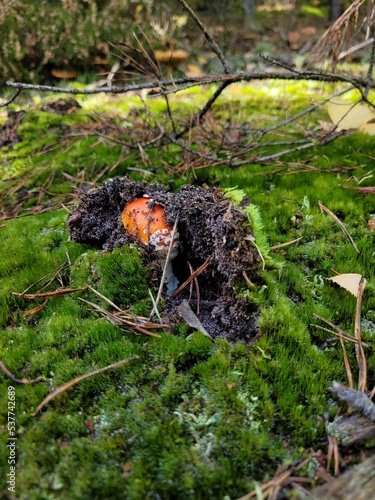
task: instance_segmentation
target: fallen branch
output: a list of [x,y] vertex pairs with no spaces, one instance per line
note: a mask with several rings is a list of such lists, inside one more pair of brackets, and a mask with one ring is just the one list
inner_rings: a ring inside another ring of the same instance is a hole
[[[178,78],[159,81],[145,82],[138,84],[133,84],[126,86],[107,86],[99,88],[78,89],[69,87],[59,87],[47,85],[28,84],[19,82],[7,82],[6,86],[20,90],[34,90],[42,92],[63,93],[78,95],[92,95],[102,93],[123,94],[146,89],[152,90],[170,87],[175,88],[177,93],[180,89],[177,87],[188,83],[197,86],[202,86],[217,83],[225,82],[229,84],[242,82],[261,81],[267,80],[316,81],[330,83],[347,83],[353,85],[356,89],[366,88],[368,82],[366,78],[353,76],[346,74],[336,74],[328,72],[306,71],[301,71],[297,73],[288,71],[282,72],[269,72],[248,72],[217,75],[208,75],[200,77],[191,77],[187,76]],[[371,82],[370,88],[375,88],[375,82]]]

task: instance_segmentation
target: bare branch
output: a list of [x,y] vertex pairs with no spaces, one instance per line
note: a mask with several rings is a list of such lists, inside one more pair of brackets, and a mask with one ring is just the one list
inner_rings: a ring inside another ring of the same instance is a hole
[[372,77],[374,67],[375,51],[375,27],[373,27],[373,32],[372,43],[370,60],[367,75],[367,83],[366,88],[364,92],[366,97],[367,97],[371,87],[371,85],[373,82],[373,75]]
[[215,41],[208,32],[193,10],[188,6],[185,0],[179,0],[180,3],[193,19],[199,27],[203,33],[212,51],[217,55],[221,62],[223,67],[226,74],[230,74],[231,71],[221,50]]
[[[282,80],[301,81],[306,80],[330,83],[347,83],[352,85],[360,91],[368,85],[367,78],[356,77],[345,74],[337,74],[326,72],[306,71],[292,72],[287,71],[285,72],[253,72],[235,73],[223,75],[208,75],[201,77],[185,77],[160,81],[144,82],[140,84],[134,84],[120,87],[120,86],[81,89],[66,87],[58,87],[46,85],[38,85],[15,82],[7,82],[6,86],[22,90],[35,90],[43,92],[64,93],[76,95],[92,95],[102,93],[124,94],[139,90],[147,89],[160,91],[160,87],[172,87],[178,91],[184,88],[178,89],[178,85],[194,84],[192,85],[200,86],[224,82],[228,85],[233,83],[270,80]],[[370,88],[375,88],[375,84],[372,80]]]

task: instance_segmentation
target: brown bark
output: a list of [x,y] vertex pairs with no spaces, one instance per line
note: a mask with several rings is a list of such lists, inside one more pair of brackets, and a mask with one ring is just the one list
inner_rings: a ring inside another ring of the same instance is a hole
[[351,499],[360,500],[366,500],[374,498],[375,486],[375,455],[374,455],[345,473],[341,476],[330,481],[324,485],[315,489],[312,493],[311,498],[317,500],[347,500]]

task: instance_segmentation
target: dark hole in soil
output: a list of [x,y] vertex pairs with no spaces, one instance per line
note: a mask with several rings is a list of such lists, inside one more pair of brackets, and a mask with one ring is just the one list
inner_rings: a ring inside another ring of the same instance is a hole
[[[254,341],[258,334],[258,312],[256,306],[248,300],[238,298],[235,291],[245,287],[244,273],[248,277],[257,272],[261,260],[253,247],[249,238],[249,225],[247,215],[237,207],[219,190],[186,185],[175,195],[165,191],[160,185],[150,185],[125,178],[114,178],[99,188],[85,195],[81,203],[70,215],[68,222],[71,241],[95,245],[109,251],[116,247],[134,243],[134,239],[126,232],[121,219],[121,215],[128,203],[138,198],[146,196],[150,197],[150,207],[159,203],[164,209],[167,223],[173,225],[178,218],[179,254],[172,261],[173,272],[181,285],[204,263],[209,264],[194,280],[175,295],[165,296],[165,312],[172,322],[182,320],[176,309],[183,300],[187,300],[192,310],[212,337],[222,337],[232,341]],[[157,262],[157,253],[152,245],[141,245],[144,250],[144,257],[149,262]],[[161,275],[162,265],[155,265],[156,272]]]

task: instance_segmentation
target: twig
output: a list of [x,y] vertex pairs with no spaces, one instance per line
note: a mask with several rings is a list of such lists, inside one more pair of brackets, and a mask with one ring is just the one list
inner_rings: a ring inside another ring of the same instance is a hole
[[203,33],[212,51],[217,55],[221,62],[223,67],[226,74],[230,74],[231,70],[228,65],[224,56],[220,48],[208,32],[193,10],[188,6],[185,0],[178,0],[185,10],[186,10],[196,23]]
[[174,138],[177,139],[179,138],[192,128],[198,125],[217,99],[227,86],[229,86],[231,82],[223,81],[211,97],[206,103],[203,108],[199,111],[195,118],[187,125],[185,126],[183,130],[176,134]]
[[358,44],[345,51],[341,52],[338,57],[338,60],[341,60],[345,58],[346,56],[351,54],[355,52],[364,48],[373,43],[374,37]]
[[330,321],[323,317],[317,314],[313,315],[333,328],[338,332],[337,334],[339,338],[341,346],[343,351],[344,363],[346,370],[348,379],[349,387],[353,388],[353,378],[351,369],[348,357],[346,351],[344,340],[351,340],[350,336],[340,328],[335,325]]
[[[133,84],[126,86],[120,86],[93,88],[79,89],[68,87],[58,87],[46,85],[27,84],[25,83],[8,81],[6,85],[12,88],[23,90],[35,90],[43,92],[66,93],[76,95],[92,95],[100,93],[104,93],[123,94],[139,90],[148,89],[158,89],[161,87],[171,87],[175,88],[179,85],[183,85],[190,83],[200,86],[223,82],[234,83],[243,82],[270,80],[283,80],[300,81],[304,80],[317,81],[329,83],[347,83],[353,85],[356,89],[366,88],[368,82],[366,78],[359,77],[343,74],[336,74],[327,72],[305,71],[301,71],[297,74],[286,71],[287,72],[254,72],[234,73],[222,75],[207,75],[200,77],[184,77],[160,81],[145,82],[138,84]],[[375,89],[375,84],[373,80],[370,87]]]
[[104,309],[100,306],[84,299],[79,297],[79,300],[89,305],[102,314],[107,320],[116,325],[126,325],[132,329],[144,334],[154,337],[160,338],[161,336],[147,329],[148,328],[168,328],[169,325],[148,322],[146,318],[141,318],[141,322],[142,326],[138,324],[134,321],[132,321],[132,316],[124,311],[120,310],[119,312],[115,313],[110,312]]
[[7,101],[0,103],[0,108],[5,107],[12,103],[18,96],[21,93],[22,89],[18,88],[11,98],[10,97]]
[[172,298],[176,296],[188,285],[200,274],[206,269],[211,262],[212,261],[212,257],[210,257],[205,260],[203,264],[192,273],[189,278],[176,289],[171,296]]
[[19,379],[14,376],[6,367],[2,361],[0,361],[0,368],[6,376],[8,376],[12,381],[23,384],[30,384],[42,381],[44,381],[43,377],[41,376],[40,376],[35,379],[31,380],[23,378],[24,379]]
[[88,288],[92,288],[88,286],[84,286],[84,287],[75,288],[67,289],[69,288],[63,289],[58,289],[54,291],[41,293],[29,294],[22,293],[16,292],[11,292],[13,295],[21,297],[27,299],[48,298],[64,295],[80,291],[86,290]]
[[375,60],[375,27],[373,27],[373,31],[372,44],[371,51],[370,60],[367,73],[367,84],[364,93],[366,97],[368,96],[373,80],[374,58]]

